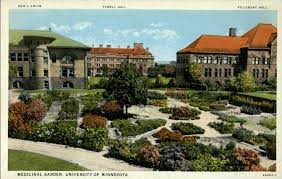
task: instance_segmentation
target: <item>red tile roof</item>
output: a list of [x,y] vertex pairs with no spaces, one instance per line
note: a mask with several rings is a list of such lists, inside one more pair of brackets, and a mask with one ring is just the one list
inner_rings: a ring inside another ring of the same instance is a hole
[[240,53],[240,49],[244,47],[253,48],[268,48],[268,44],[272,42],[277,36],[277,29],[271,24],[259,24],[253,28],[246,33],[242,36],[234,37],[229,36],[209,35],[202,35],[188,46],[181,50],[177,52],[180,53],[185,53],[189,52],[200,53],[229,53],[238,54]]
[[271,36],[273,33],[277,33],[277,28],[275,27],[271,24],[259,24],[244,34],[242,37],[247,37],[248,39],[248,48],[267,48],[268,46],[269,40]]
[[131,48],[114,48],[108,47],[92,48],[90,51],[90,53],[95,54],[106,55],[122,55],[131,56],[146,55],[151,56],[152,54],[148,51],[142,47],[138,46],[137,47]]

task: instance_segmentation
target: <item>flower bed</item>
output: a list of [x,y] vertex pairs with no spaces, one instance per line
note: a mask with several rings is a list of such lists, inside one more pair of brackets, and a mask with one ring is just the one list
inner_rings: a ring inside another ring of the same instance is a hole
[[162,119],[150,119],[148,120],[139,120],[135,123],[132,122],[128,120],[116,120],[111,123],[111,126],[116,128],[121,132],[122,136],[134,136],[139,135],[165,125],[166,123],[166,121]]
[[179,131],[183,134],[185,135],[198,134],[204,134],[205,130],[200,127],[197,126],[192,124],[193,123],[174,123],[172,124],[172,128],[173,130],[177,130]]
[[160,108],[159,111],[163,113],[172,114],[175,112],[176,108],[172,107],[162,107],[164,108]]
[[228,123],[238,123],[242,124],[246,123],[246,120],[242,118],[237,117],[237,116],[232,115],[228,115],[223,113],[221,114],[216,114],[220,116],[219,117],[218,119]]
[[194,120],[199,119],[201,118],[197,115],[201,114],[201,112],[195,109],[194,109],[187,107],[178,107],[180,108],[176,108],[174,113],[169,117],[170,119],[179,120]]
[[166,128],[162,128],[161,130],[157,132],[152,135],[153,137],[158,138],[159,141],[162,142],[179,141],[191,142],[195,142],[199,137],[195,136],[186,136],[182,135],[180,131],[171,131]]
[[61,110],[58,115],[58,120],[70,120],[77,119],[79,110],[79,104],[77,100],[73,98],[71,99],[70,99],[64,102],[61,107]]
[[107,124],[107,118],[100,116],[89,114],[88,114],[84,116],[82,123],[83,126],[92,128],[95,127],[99,127],[106,128]]
[[252,115],[257,115],[262,113],[261,109],[255,107],[249,106],[245,106],[245,105],[241,107],[241,112],[244,113]]
[[265,127],[271,129],[269,130],[274,130],[276,127],[276,118],[265,118],[261,120],[258,124]]
[[232,123],[229,124],[224,122],[212,122],[207,125],[213,128],[222,134],[224,134],[233,133],[234,129],[234,124]]
[[167,97],[167,96],[161,93],[160,93],[153,91],[148,91],[148,98],[151,99],[156,99],[160,100],[165,99],[166,101]]
[[151,105],[159,107],[167,107],[167,100],[165,99],[150,99],[149,101],[148,99],[148,104]]

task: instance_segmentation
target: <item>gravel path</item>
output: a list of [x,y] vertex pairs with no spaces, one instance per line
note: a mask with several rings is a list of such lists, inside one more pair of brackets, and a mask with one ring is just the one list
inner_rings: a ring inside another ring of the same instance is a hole
[[92,171],[150,171],[150,169],[145,168],[131,165],[125,162],[111,158],[104,157],[105,151],[99,152],[95,152],[82,149],[79,148],[67,147],[63,145],[54,144],[42,142],[36,142],[16,139],[8,138],[8,145],[9,149],[28,151],[45,155],[61,159],[74,163],[75,163]]

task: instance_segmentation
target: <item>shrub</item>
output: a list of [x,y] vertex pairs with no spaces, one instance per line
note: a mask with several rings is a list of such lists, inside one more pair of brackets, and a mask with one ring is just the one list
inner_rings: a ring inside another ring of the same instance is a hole
[[276,142],[268,142],[265,147],[266,147],[266,153],[268,157],[269,158],[273,160],[276,160]]
[[276,111],[276,102],[274,101],[261,98],[257,97],[249,96],[241,94],[232,94],[230,97],[229,102],[232,104],[239,106],[243,106],[243,105],[255,107],[260,109],[265,112],[270,112],[272,113]]
[[148,98],[151,99],[156,99],[160,100],[163,99],[167,99],[167,96],[161,93],[153,91],[148,91]]
[[96,127],[106,128],[107,124],[107,118],[100,116],[89,114],[88,114],[84,116],[82,123],[85,127],[95,128]]
[[227,102],[225,101],[219,101],[215,102],[209,105],[210,108],[216,110],[221,111],[226,110],[226,108]]
[[137,161],[137,157],[142,148],[143,148],[146,146],[152,145],[151,144],[147,139],[141,138],[133,143],[129,143],[125,141],[114,141],[111,145],[109,149],[109,156],[113,157],[114,158],[121,159],[130,163],[135,163],[135,165]]
[[140,151],[137,158],[138,158],[139,163],[143,166],[155,168],[158,167],[160,158],[159,149],[157,146],[152,145],[148,145],[148,146],[143,147]]
[[205,111],[211,111],[211,108],[206,106],[199,106],[199,109]]
[[212,122],[207,125],[213,128],[222,134],[224,134],[233,133],[234,129],[234,125],[233,123],[229,124],[222,122]]
[[63,91],[57,90],[47,90],[46,94],[50,96],[51,96],[53,101],[61,101],[69,99],[70,96],[70,92]]
[[228,123],[238,123],[242,124],[246,123],[246,120],[242,118],[236,117],[238,116],[230,115],[220,115],[218,119]]
[[238,168],[245,171],[265,171],[267,170],[260,165],[260,160],[256,152],[252,150],[246,149],[241,149],[239,148],[235,150],[234,154],[238,162]]
[[102,96],[101,93],[97,93],[94,95],[92,95],[88,94],[90,95],[81,96],[81,98],[80,98],[82,102],[82,103],[84,106],[82,110],[82,116],[83,116],[89,113],[98,115],[102,115],[102,110],[98,107],[98,103],[102,100]]
[[48,110],[51,106],[52,105],[52,101],[53,101],[51,96],[46,95],[42,95],[40,94],[36,96],[33,96],[31,99],[31,101],[32,101],[36,99],[43,101],[47,106]]
[[38,99],[35,99],[31,101],[28,105],[27,112],[26,110],[26,115],[28,120],[39,121],[41,121],[44,117],[46,113],[48,108],[46,104],[42,101]]
[[165,99],[150,99],[148,102],[149,106],[150,105],[161,107],[166,107],[167,105],[167,100]]
[[232,137],[233,137],[243,142],[247,142],[250,143],[250,142],[253,137],[253,132],[245,129],[235,129],[232,135]]
[[198,134],[202,134],[206,131],[205,130],[197,126],[190,123],[174,123],[172,124],[172,128],[173,130],[177,130],[179,131],[183,134],[185,135]]
[[211,154],[205,153],[207,154],[202,154],[193,162],[193,166],[192,167],[194,171],[226,171],[226,166],[229,162],[229,159],[227,158],[217,157],[211,155]]
[[77,100],[73,98],[71,99],[66,101],[62,104],[61,109],[61,110],[58,115],[59,116],[58,119],[61,120],[72,119],[76,119],[78,116],[79,108],[79,104]]
[[102,105],[102,110],[106,116],[110,119],[120,118],[122,116],[123,112],[122,108],[121,107],[117,102],[116,100],[110,100],[112,101],[108,101]]
[[172,98],[179,99],[183,99],[187,98],[188,92],[189,91],[183,90],[169,90],[167,91],[166,91],[165,95],[170,97]]
[[258,108],[250,106],[242,106],[241,108],[241,112],[244,113],[248,114],[255,115],[261,114],[262,111]]
[[80,137],[81,142],[81,146],[86,149],[91,150],[97,151],[98,152],[102,150],[105,145],[107,145],[108,141],[108,130],[103,128],[87,128],[82,134]]
[[160,170],[169,171],[190,171],[192,168],[192,162],[186,159],[185,152],[184,153],[185,149],[181,146],[176,144],[169,144],[167,145],[163,145],[160,149],[160,156],[161,154],[160,160],[160,164],[159,166]]
[[201,112],[195,109],[193,109],[186,107],[178,107],[180,108],[176,108],[175,112],[170,116],[170,119],[179,120],[190,120],[190,119],[192,120],[199,119],[199,116],[197,115],[201,114]]
[[112,122],[110,126],[118,128],[122,135],[125,136],[134,136],[145,133],[145,132],[150,131],[166,124],[166,121],[162,119],[153,119],[149,120],[139,120],[135,123],[130,122],[132,121],[124,120],[117,120]]
[[160,108],[159,111],[163,113],[173,114],[175,112],[176,108],[170,107],[162,107],[164,108]]
[[194,136],[184,136],[180,133],[182,132],[176,131],[171,131],[166,128],[162,128],[161,130],[157,132],[152,135],[153,137],[158,138],[158,140],[162,142],[177,141],[183,141],[192,142],[197,141],[195,140],[199,138],[200,137]]
[[30,94],[26,91],[22,91],[24,92],[21,92],[18,98],[19,99],[23,101],[24,102],[26,102],[30,100],[31,98]]
[[276,127],[276,118],[266,118],[262,119],[259,123],[259,125],[263,126],[270,129],[271,130],[275,129]]

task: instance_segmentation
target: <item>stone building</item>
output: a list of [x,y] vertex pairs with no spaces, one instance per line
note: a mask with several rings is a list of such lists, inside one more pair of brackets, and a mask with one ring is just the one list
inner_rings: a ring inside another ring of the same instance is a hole
[[92,48],[88,54],[88,76],[94,76],[101,75],[103,74],[102,67],[107,67],[110,73],[114,71],[116,69],[120,67],[121,63],[128,63],[133,65],[137,67],[137,68],[143,75],[147,75],[148,71],[148,69],[154,66],[154,58],[151,53],[150,53],[148,48],[145,49],[143,46],[143,43],[134,43],[133,48],[129,48],[131,47],[129,46],[126,48],[114,48],[109,45],[105,47],[102,45],[96,48]]
[[9,65],[16,70],[16,75],[11,77],[10,76],[9,87],[12,88],[35,89],[49,89],[72,88],[85,88],[87,78],[86,57],[87,51],[91,50],[89,47],[81,43],[51,31],[27,30],[10,30],[9,35]]
[[277,43],[277,29],[271,24],[259,24],[241,36],[236,36],[236,29],[232,28],[229,29],[229,36],[211,35],[202,35],[188,46],[177,52],[176,77],[176,81],[178,86],[187,85],[189,82],[185,80],[186,70],[189,63],[195,63],[199,65],[201,69],[201,81],[213,81],[219,85],[222,85],[230,77],[235,76],[239,73],[245,71],[252,73],[256,81],[260,83],[272,77],[276,77],[277,69],[276,65]]

